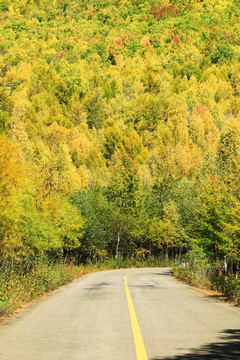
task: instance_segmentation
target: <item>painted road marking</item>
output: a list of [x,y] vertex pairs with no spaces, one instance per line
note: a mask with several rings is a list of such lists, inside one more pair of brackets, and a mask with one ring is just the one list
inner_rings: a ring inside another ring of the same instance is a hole
[[144,344],[139,326],[136,314],[132,300],[128,286],[127,279],[127,277],[132,274],[128,274],[124,276],[124,281],[126,293],[128,304],[131,322],[133,334],[135,345],[137,360],[148,360]]

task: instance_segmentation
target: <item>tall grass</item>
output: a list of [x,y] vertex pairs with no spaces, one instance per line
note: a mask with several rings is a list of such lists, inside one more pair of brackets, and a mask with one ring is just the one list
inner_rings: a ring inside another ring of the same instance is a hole
[[84,272],[82,268],[76,268],[75,266],[58,263],[52,264],[45,260],[41,260],[36,262],[27,268],[23,264],[15,266],[11,264],[3,264],[0,268],[0,315],[12,313],[14,309],[22,307],[28,302],[40,297],[47,292],[52,290],[71,281],[82,272]]

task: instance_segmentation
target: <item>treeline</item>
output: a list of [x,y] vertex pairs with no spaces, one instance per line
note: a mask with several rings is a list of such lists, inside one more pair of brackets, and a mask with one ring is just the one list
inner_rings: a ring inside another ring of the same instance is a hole
[[77,264],[117,257],[146,259],[151,256],[178,259],[190,249],[201,248],[212,261],[220,261],[223,267],[226,256],[229,271],[236,274],[240,261],[240,192],[239,188],[240,130],[240,49],[239,0],[171,1],[167,0],[151,1],[136,0],[116,1],[0,0],[1,20],[0,69],[0,261],[22,262],[45,256],[52,260],[63,259],[73,261]]

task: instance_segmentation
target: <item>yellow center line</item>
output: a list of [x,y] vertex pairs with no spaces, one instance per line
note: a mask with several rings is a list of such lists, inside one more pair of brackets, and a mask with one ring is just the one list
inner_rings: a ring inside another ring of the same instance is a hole
[[132,274],[128,274],[124,276],[124,281],[126,293],[128,304],[131,322],[133,334],[135,345],[137,360],[148,360],[144,344],[139,326],[136,314],[132,300],[128,286],[127,279],[127,277]]

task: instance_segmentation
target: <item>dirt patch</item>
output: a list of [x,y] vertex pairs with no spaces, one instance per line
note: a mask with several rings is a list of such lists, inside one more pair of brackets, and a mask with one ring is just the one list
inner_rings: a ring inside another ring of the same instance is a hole
[[213,290],[204,289],[196,287],[197,286],[190,285],[188,284],[191,288],[198,291],[202,293],[204,293],[214,298],[222,301],[225,302],[230,305],[239,307],[240,305],[232,301],[231,301],[225,296],[221,293]]

